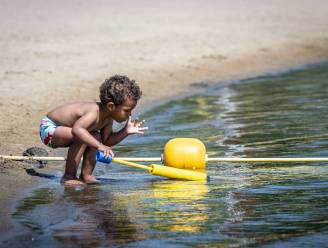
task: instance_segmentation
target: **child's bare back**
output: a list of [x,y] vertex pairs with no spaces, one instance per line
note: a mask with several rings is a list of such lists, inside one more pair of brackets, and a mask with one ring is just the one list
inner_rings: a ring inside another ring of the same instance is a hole
[[110,119],[101,120],[99,117],[101,110],[101,103],[91,102],[73,102],[75,103],[70,103],[59,106],[52,110],[47,114],[48,117],[59,125],[62,126],[73,127],[77,120],[86,115],[90,115],[94,117],[94,121],[93,125],[88,128],[88,131],[94,131],[99,130],[107,124],[113,121]]

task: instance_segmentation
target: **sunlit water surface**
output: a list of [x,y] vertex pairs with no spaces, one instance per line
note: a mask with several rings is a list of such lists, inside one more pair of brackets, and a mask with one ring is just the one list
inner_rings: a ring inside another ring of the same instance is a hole
[[[169,180],[150,175],[140,170],[116,164],[109,165],[98,164],[95,173],[102,181],[102,185],[82,187],[64,187],[59,184],[60,170],[56,179],[45,179],[41,185],[29,190],[23,198],[19,199],[12,215],[15,231],[2,238],[2,246],[14,247],[23,246],[44,247],[104,247],[108,246],[145,247],[239,247],[244,246],[279,247],[328,247],[328,166],[324,163],[291,163],[287,164],[267,163],[257,164],[237,163],[209,163],[206,168],[211,180],[205,183]],[[131,137],[116,148],[116,156],[160,156],[166,141],[176,137],[192,137],[201,139],[205,143],[209,157],[311,157],[328,156],[328,65],[322,65],[277,76],[270,76],[247,80],[233,85],[211,89],[206,93],[170,103],[148,112],[144,116],[150,129],[144,137]]]

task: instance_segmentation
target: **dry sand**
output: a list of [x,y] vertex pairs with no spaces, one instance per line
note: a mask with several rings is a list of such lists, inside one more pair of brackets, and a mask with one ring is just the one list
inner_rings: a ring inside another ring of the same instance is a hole
[[[144,111],[156,105],[199,89],[190,86],[195,82],[218,83],[278,71],[284,71],[290,68],[326,60],[328,56],[328,0],[281,0],[223,1],[211,0],[153,1],[149,0],[131,1],[96,0],[92,1],[73,0],[69,1],[57,0],[2,0],[0,10],[0,148],[0,154],[12,154],[19,155],[27,148],[33,146],[42,146],[38,136],[38,127],[40,118],[55,105],[76,100],[97,100],[99,84],[107,77],[114,74],[125,74],[139,82],[145,94],[136,111]],[[26,175],[20,163],[0,163],[1,192],[0,197],[1,219],[5,220],[8,214],[5,210],[26,185],[31,185],[36,179]],[[8,228],[9,224],[3,220],[0,228]]]

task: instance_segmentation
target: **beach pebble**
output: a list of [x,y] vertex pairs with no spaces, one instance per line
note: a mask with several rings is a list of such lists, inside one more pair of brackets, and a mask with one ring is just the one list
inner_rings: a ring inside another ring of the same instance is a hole
[[[36,147],[30,147],[24,151],[22,155],[25,156],[39,156],[46,157],[48,156],[48,152],[44,148]],[[47,161],[43,161],[39,160],[38,161],[32,160],[30,161],[25,161],[32,164],[38,166],[38,168],[44,168],[47,163]]]

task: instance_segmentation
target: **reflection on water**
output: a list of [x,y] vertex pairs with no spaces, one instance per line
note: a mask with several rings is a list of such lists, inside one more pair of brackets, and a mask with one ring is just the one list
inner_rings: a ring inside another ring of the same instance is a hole
[[[257,246],[266,247],[325,247],[328,241],[328,166],[324,163],[313,163],[275,164],[271,163],[253,164],[211,163],[206,166],[211,179],[208,183],[175,181],[149,175],[139,170],[115,164],[109,166],[97,165],[96,174],[102,181],[101,185],[93,186],[64,188],[55,180],[47,180],[18,201],[13,217],[16,234],[12,233],[2,239],[2,245],[11,247],[21,243],[26,246],[81,247],[129,246],[136,247],[231,247]],[[327,130],[328,98],[328,65],[323,65],[282,75],[258,78],[230,86],[213,89],[201,96],[195,96],[166,104],[145,114],[150,131],[141,138],[132,137],[116,148],[118,156],[160,156],[165,142],[174,137],[192,137],[201,139],[206,145],[209,156],[274,157],[303,157],[328,156]]]
[[[147,204],[147,212],[163,218],[164,222],[163,223],[159,222],[152,226],[153,228],[167,231],[178,232],[192,232],[190,233],[200,232],[204,224],[208,220],[207,211],[207,206],[204,200],[208,192],[208,188],[206,184],[201,182],[189,182],[168,180],[164,183],[160,181],[152,182],[152,189],[153,193],[151,202]],[[169,224],[164,221],[169,220]]]
[[72,204],[71,208],[77,208],[82,210],[77,219],[68,223],[61,223],[59,226],[51,228],[55,239],[59,240],[66,244],[78,244],[81,246],[92,247],[102,245],[104,241],[108,241],[108,244],[123,244],[127,242],[135,241],[143,238],[142,229],[138,228],[137,222],[134,218],[133,211],[129,211],[126,199],[121,199],[120,195],[116,196],[107,191],[97,187],[84,187],[80,190],[77,190],[67,187],[64,192],[65,202],[67,201]]

